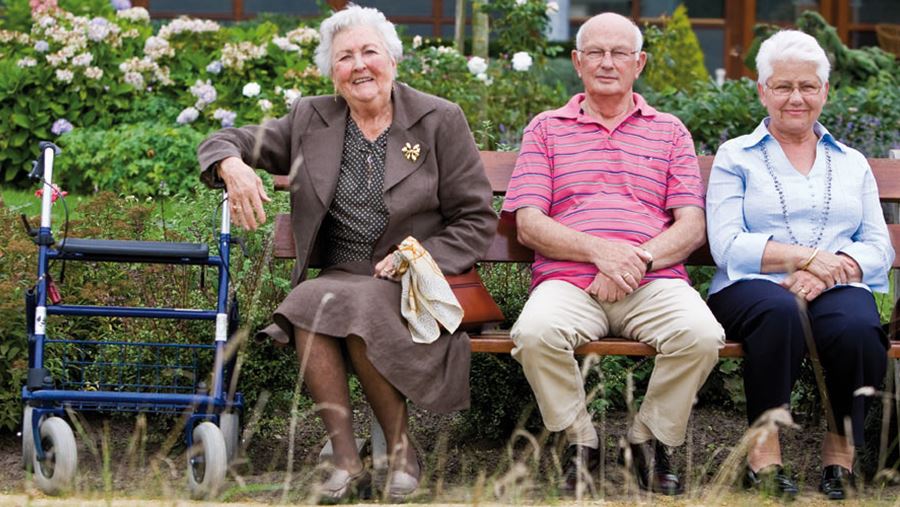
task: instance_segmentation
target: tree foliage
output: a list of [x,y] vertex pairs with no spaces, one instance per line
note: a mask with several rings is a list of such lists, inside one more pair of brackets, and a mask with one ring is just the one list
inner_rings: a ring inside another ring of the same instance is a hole
[[675,9],[671,18],[666,21],[662,29],[652,25],[646,26],[644,31],[645,43],[645,50],[648,54],[648,62],[643,73],[643,82],[655,90],[663,91],[678,90],[690,92],[709,81],[709,75],[704,64],[704,57],[698,40],[691,26],[686,7],[682,4]]

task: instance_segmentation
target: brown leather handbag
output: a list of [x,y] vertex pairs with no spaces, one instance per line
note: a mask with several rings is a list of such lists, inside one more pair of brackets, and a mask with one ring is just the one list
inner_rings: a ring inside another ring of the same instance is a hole
[[464,312],[460,329],[468,331],[480,331],[483,325],[503,322],[505,319],[501,310],[485,287],[476,269],[474,267],[468,271],[458,275],[445,276],[450,285]]

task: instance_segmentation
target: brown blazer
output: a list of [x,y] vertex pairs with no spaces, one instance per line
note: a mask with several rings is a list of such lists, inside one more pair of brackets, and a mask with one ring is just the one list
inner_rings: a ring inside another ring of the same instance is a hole
[[[385,231],[373,250],[373,263],[379,261],[407,236],[415,236],[431,254],[445,274],[458,274],[468,269],[486,253],[496,227],[497,216],[491,206],[491,188],[466,120],[459,106],[443,99],[420,92],[400,83],[395,83],[392,95],[394,109],[385,162],[384,196],[390,219]],[[323,96],[300,99],[286,116],[257,125],[219,130],[203,141],[198,149],[202,180],[210,186],[222,186],[211,169],[216,162],[230,156],[238,156],[249,165],[279,175],[291,174],[291,222],[295,241],[296,261],[292,278],[293,286],[302,279],[318,240],[318,232],[333,199],[339,175],[348,110],[347,102],[341,97]],[[403,155],[406,144],[419,147],[419,157],[413,161]]]

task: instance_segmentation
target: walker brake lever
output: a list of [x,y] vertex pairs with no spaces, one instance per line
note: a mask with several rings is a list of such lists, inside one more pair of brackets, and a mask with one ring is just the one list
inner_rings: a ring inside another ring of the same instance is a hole
[[19,215],[24,228],[27,234],[32,238],[36,238],[38,234],[38,229],[32,227],[25,213]]
[[249,252],[245,242],[244,238],[235,236],[231,236],[230,241],[231,244],[237,244],[240,248],[244,256],[247,257],[249,256]]

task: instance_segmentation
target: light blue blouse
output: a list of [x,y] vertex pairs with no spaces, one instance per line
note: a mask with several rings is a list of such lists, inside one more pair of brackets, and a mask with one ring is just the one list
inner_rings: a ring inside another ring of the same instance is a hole
[[[760,273],[763,253],[768,240],[792,245],[776,185],[766,166],[761,145],[765,145],[776,178],[780,181],[790,227],[798,243],[833,253],[841,252],[853,258],[862,270],[862,282],[853,285],[880,292],[888,291],[888,273],[895,256],[880,204],[876,183],[865,156],[835,140],[821,124],[816,123],[814,130],[818,140],[814,165],[808,175],[804,176],[793,168],[778,143],[767,130],[768,117],[750,134],[732,139],[721,145],[715,157],[707,190],[707,230],[711,252],[718,267],[708,292],[712,295],[739,280],[762,279],[780,283],[787,273]],[[826,145],[831,159],[832,174],[830,206],[826,205],[827,184]],[[827,206],[829,211],[819,244],[813,244],[823,211]]]

